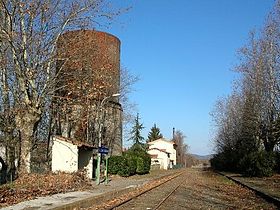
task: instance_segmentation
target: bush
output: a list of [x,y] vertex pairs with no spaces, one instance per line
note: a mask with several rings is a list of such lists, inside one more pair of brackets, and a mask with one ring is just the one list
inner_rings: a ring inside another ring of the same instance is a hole
[[179,163],[178,163],[171,168],[173,169],[179,169],[184,167],[184,165]]
[[151,161],[151,159],[149,155],[142,146],[143,145],[134,145],[133,147],[121,156],[111,156],[108,161],[108,173],[111,174],[117,174],[125,177],[133,175],[137,173],[138,174],[144,174],[149,173],[150,169]]
[[257,152],[254,152],[250,153],[240,160],[240,167],[241,173],[245,176],[253,177],[256,176],[258,177],[271,176],[273,175],[273,170],[275,166],[275,157],[273,153],[269,153],[265,151],[261,151]]
[[122,166],[121,169],[120,167],[117,174],[120,176],[125,177],[127,177],[131,175],[130,172],[129,167],[127,163],[127,161],[125,158]]
[[147,153],[146,152],[145,156],[142,157],[144,162],[144,172],[143,170],[144,174],[149,173],[151,165],[151,159],[149,154]]
[[126,158],[129,170],[129,174],[132,175],[136,174],[137,162],[137,157],[135,155],[127,153],[125,153],[124,156]]
[[145,174],[144,161],[142,157],[137,157],[137,164],[136,173],[139,174]]
[[214,155],[210,160],[211,167],[216,170],[223,171],[227,171],[236,172],[238,169],[238,165],[239,159],[236,151],[232,150],[226,150],[226,151]]
[[108,167],[108,173],[111,174],[117,174],[124,177],[131,176],[129,175],[134,175],[136,172],[136,160],[132,158],[134,157],[120,156],[112,156],[109,158]]
[[127,151],[125,155],[130,158],[133,159],[133,163],[136,164],[134,169],[137,174],[144,174],[149,173],[151,165],[151,159],[149,154],[145,151],[145,147],[143,145],[135,144],[131,147],[131,149]]
[[111,156],[108,160],[108,173],[111,174],[118,174],[119,170],[124,166],[126,161],[124,157],[122,156]]

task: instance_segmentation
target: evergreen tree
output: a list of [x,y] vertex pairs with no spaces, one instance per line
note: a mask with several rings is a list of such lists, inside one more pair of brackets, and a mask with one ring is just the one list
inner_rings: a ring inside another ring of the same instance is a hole
[[140,123],[139,113],[137,113],[137,115],[135,119],[135,123],[133,127],[132,128],[131,133],[130,131],[131,136],[130,140],[133,140],[134,144],[142,144],[142,143],[144,139],[143,135],[142,137],[141,134],[141,130],[145,128],[144,127],[142,123]]
[[154,125],[151,129],[151,130],[148,135],[148,139],[147,142],[149,142],[162,138],[163,136],[160,132],[160,130],[156,125],[155,123]]

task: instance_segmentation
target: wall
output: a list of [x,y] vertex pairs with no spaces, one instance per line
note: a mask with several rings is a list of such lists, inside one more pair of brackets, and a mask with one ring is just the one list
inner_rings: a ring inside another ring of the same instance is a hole
[[93,177],[93,152],[94,151],[85,149],[82,147],[78,149],[78,169],[86,169],[87,171],[87,175],[91,180]]
[[73,172],[77,171],[78,167],[78,148],[77,146],[67,142],[54,138],[53,140],[52,155],[52,171],[58,171]]
[[[167,161],[166,159],[164,162],[164,168],[166,169],[170,163],[170,161],[168,160],[173,160],[173,164],[176,165],[176,150],[174,149],[174,145],[173,143],[166,140],[162,140],[160,139],[149,143],[149,147],[150,149],[154,148],[166,150],[166,152],[170,153],[170,159],[169,157]],[[161,156],[163,152],[158,151]],[[156,151],[155,149],[154,151]],[[164,154],[166,154],[165,152]],[[167,163],[167,167],[166,165]]]
[[152,149],[147,152],[151,155],[157,155],[157,158],[153,158],[154,160],[158,160],[160,164],[160,169],[164,169],[167,170],[168,168],[169,163],[169,159],[166,153],[158,150],[156,149]]

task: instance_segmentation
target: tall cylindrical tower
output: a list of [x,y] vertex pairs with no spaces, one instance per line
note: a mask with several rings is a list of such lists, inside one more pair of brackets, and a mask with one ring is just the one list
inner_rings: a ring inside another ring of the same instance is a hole
[[[58,133],[64,136],[79,139],[96,145],[97,141],[100,121],[104,125],[102,129],[102,143],[110,147],[113,154],[119,154],[122,149],[122,110],[118,97],[109,97],[120,92],[120,40],[116,37],[108,33],[92,30],[78,30],[76,31],[70,31],[65,33],[59,38],[57,46],[57,86],[55,105],[59,107],[60,113],[57,113],[57,118],[60,122]],[[108,100],[104,101],[105,97]]]

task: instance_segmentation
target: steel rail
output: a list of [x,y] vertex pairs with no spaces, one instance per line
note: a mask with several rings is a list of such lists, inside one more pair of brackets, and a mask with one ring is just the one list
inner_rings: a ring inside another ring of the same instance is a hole
[[175,176],[174,176],[167,180],[159,184],[144,191],[139,193],[139,194],[136,195],[122,201],[121,202],[114,205],[110,207],[104,208],[107,210],[112,210],[122,206],[123,205],[129,202],[130,201],[131,201],[144,194],[162,185],[176,178],[184,173],[185,172],[181,172],[179,173]]
[[167,196],[163,199],[162,200],[154,209],[153,207],[153,210],[157,210],[160,206],[162,206],[163,203],[177,190],[183,183],[184,182],[186,181],[184,179],[180,184],[173,189]]

